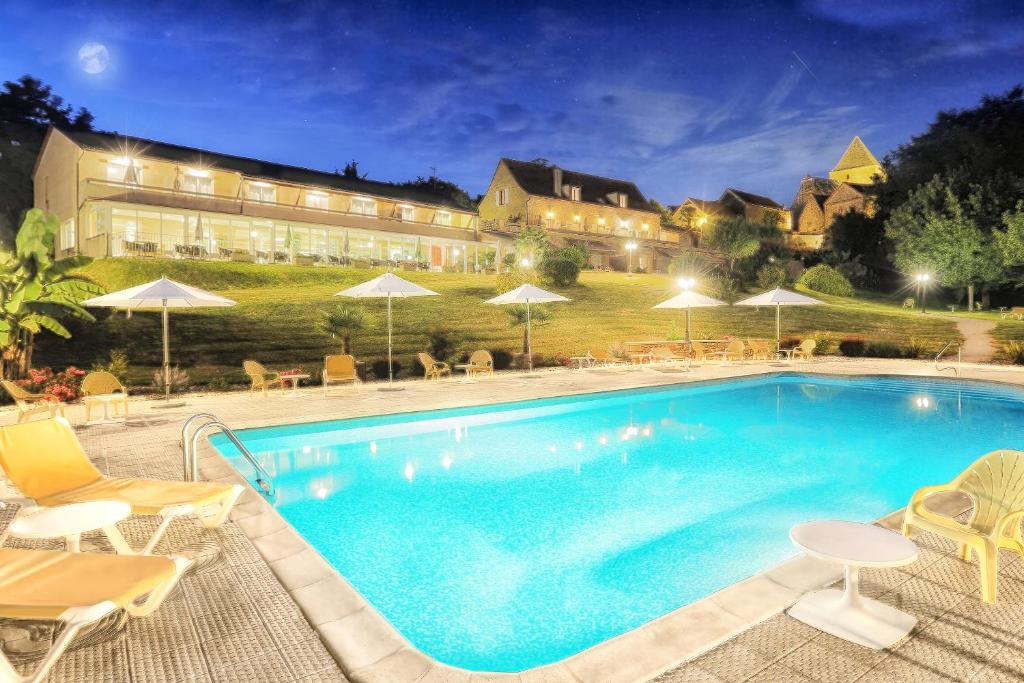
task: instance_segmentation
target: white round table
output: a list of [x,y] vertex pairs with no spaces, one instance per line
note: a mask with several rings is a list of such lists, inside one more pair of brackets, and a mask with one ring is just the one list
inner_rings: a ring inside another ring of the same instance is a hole
[[859,592],[859,572],[861,567],[876,568],[896,567],[910,564],[918,558],[918,547],[901,535],[874,525],[843,521],[813,521],[796,525],[789,531],[792,542],[812,557],[845,565],[845,590],[825,589],[804,596],[788,612],[790,616],[827,633],[873,649],[881,649],[891,646],[907,635],[917,622],[915,617],[876,600],[862,596]]
[[131,552],[126,542],[115,525],[129,516],[132,510],[127,503],[115,501],[96,501],[70,504],[57,507],[41,508],[23,513],[11,522],[8,528],[8,535],[24,539],[65,538],[68,552],[80,552],[80,534],[101,529],[108,537],[118,553]]
[[309,379],[311,375],[299,373],[300,374],[289,374],[279,375],[284,382],[290,381],[292,386],[290,392],[285,392],[285,397],[295,398],[299,396],[297,389],[298,389],[299,381],[305,379]]

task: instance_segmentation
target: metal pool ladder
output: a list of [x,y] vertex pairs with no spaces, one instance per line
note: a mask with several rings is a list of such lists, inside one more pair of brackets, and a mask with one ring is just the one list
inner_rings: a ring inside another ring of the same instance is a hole
[[[934,362],[936,371],[941,372],[945,370],[953,370],[954,376],[959,377],[961,373],[961,346],[959,342],[955,340],[951,340],[945,344],[936,356]],[[943,355],[950,346],[955,344],[957,347],[957,361],[955,366],[949,365],[944,367],[939,364]]]
[[198,461],[196,454],[199,439],[203,432],[212,429],[219,429],[234,445],[242,455],[257,472],[256,484],[268,496],[273,496],[275,487],[271,476],[252,453],[247,449],[230,428],[212,413],[198,413],[189,417],[182,426],[181,439],[183,459],[183,474],[185,481],[198,481]]

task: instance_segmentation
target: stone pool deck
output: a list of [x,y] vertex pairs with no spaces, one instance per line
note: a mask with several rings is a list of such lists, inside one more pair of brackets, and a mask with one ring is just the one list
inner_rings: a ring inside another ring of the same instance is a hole
[[[921,535],[922,559],[903,570],[865,571],[864,590],[916,615],[921,620],[912,635],[890,650],[873,653],[808,628],[779,612],[806,590],[835,580],[835,568],[797,561],[708,598],[686,613],[682,610],[556,665],[517,675],[471,674],[440,665],[407,646],[362,600],[307,547],[258,495],[249,490],[224,528],[212,531],[184,521],[173,524],[166,546],[195,553],[201,560],[166,604],[151,617],[131,620],[122,631],[107,623],[81,639],[82,646],[62,657],[48,681],[388,681],[454,682],[469,681],[709,681],[1010,681],[1024,678],[1024,564],[1004,552],[998,607],[979,601],[977,566],[957,560],[950,545],[933,536]],[[189,395],[182,406],[163,407],[157,401],[135,400],[129,422],[80,426],[78,435],[98,466],[110,475],[181,478],[180,426],[195,412],[213,412],[234,428],[459,406],[792,370],[837,375],[880,374],[939,376],[929,363],[905,361],[826,359],[804,364],[704,365],[688,373],[636,370],[543,371],[529,377],[513,373],[475,382],[403,383],[404,392],[378,392],[375,385],[331,389],[326,399],[320,389],[303,390],[300,398],[250,396],[246,393]],[[0,638],[6,651],[26,661],[48,641],[47,629],[0,621]],[[965,366],[963,377],[1024,384],[1024,371],[1009,366]],[[206,478],[231,480],[234,474],[209,447],[202,449],[201,468]],[[153,522],[135,517],[123,526],[129,537],[141,538]],[[67,415],[78,426],[85,416],[76,405]],[[13,423],[14,412],[3,412],[0,423]],[[0,524],[6,524],[13,510],[0,514]]]

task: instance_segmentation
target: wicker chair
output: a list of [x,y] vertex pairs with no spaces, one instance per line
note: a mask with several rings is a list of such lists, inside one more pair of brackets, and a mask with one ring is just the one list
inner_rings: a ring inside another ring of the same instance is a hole
[[451,376],[451,369],[447,363],[437,361],[433,359],[429,353],[421,352],[418,355],[419,362],[423,365],[425,374],[424,377],[427,380],[438,380],[443,376]]
[[494,366],[492,354],[485,350],[479,350],[470,355],[469,362],[465,367],[467,376],[481,375],[493,375]]
[[265,396],[267,393],[267,389],[276,385],[280,387],[282,394],[284,393],[284,381],[277,372],[270,372],[261,364],[254,360],[244,360],[243,365],[244,371],[251,381],[250,394],[260,389]]
[[[120,407],[126,419],[128,414],[128,390],[112,373],[104,371],[95,371],[89,373],[82,381],[81,388],[86,414],[86,423],[91,419],[92,408],[97,404],[109,403],[113,405],[115,417]],[[121,394],[115,399],[110,397],[116,394]]]

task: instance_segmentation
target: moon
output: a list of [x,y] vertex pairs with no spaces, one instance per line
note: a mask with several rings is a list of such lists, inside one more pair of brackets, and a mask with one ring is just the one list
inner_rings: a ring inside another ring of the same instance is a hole
[[87,42],[81,46],[78,52],[78,62],[83,71],[89,74],[99,74],[103,72],[108,68],[110,59],[109,53],[105,45],[95,42]]

